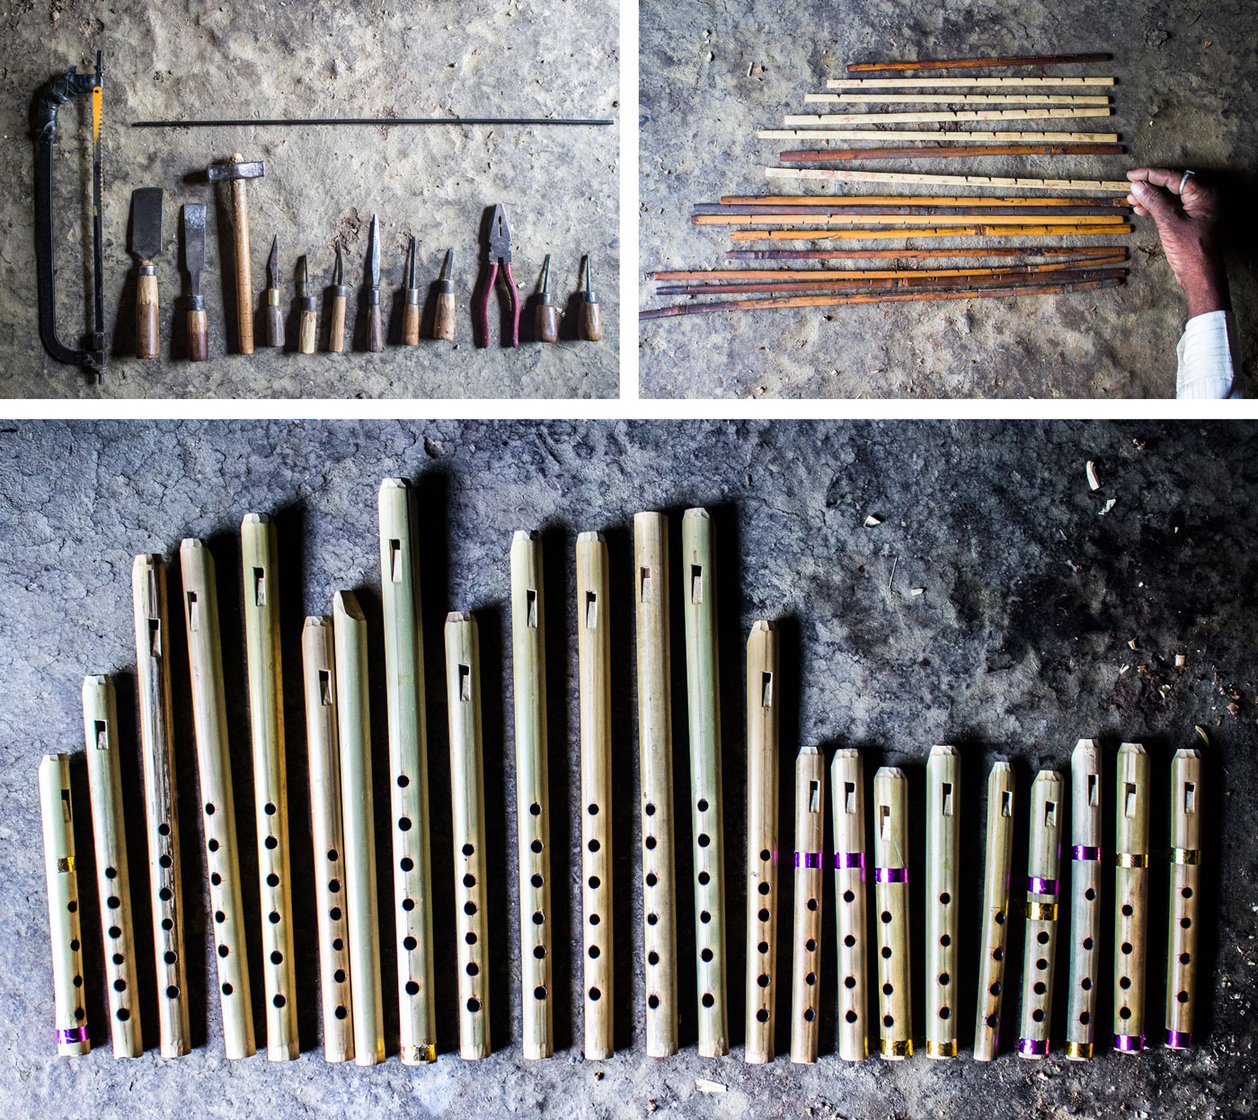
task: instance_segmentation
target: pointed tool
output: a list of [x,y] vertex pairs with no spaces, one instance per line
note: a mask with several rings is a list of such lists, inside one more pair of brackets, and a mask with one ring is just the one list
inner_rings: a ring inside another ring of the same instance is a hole
[[275,348],[283,348],[285,341],[284,317],[280,302],[281,298],[278,257],[278,235],[275,234],[267,263],[267,287],[265,292],[266,304],[266,345]]
[[345,331],[345,317],[347,297],[347,289],[344,283],[344,276],[342,246],[339,239],[336,244],[336,261],[333,278],[333,290],[328,343],[328,352],[340,353],[344,351]]
[[368,327],[368,351],[375,353],[382,352],[384,348],[384,336],[380,298],[380,271],[378,217],[373,213],[370,235],[370,245],[366,269],[369,290]]
[[201,276],[204,266],[206,208],[204,204],[185,204],[183,210],[184,260],[189,279],[188,309],[186,318],[188,354],[188,361],[205,361],[208,356],[208,339],[207,316],[201,288]]
[[536,311],[536,335],[538,341],[552,343],[557,342],[559,327],[559,306],[553,295],[550,280],[550,269],[551,255],[547,254],[544,261],[540,284],[540,291]]
[[579,331],[580,339],[591,341],[601,341],[603,336],[598,298],[592,288],[590,256],[586,255],[582,260],[582,270],[584,277],[584,288],[580,310]]
[[160,332],[156,268],[154,261],[162,249],[162,225],[163,191],[159,188],[138,188],[132,194],[130,230],[131,236],[130,252],[139,262],[136,307],[136,357],[143,359],[158,358],[160,351]]
[[298,280],[299,333],[298,338],[298,352],[305,354],[312,354],[316,352],[317,323],[316,298],[309,293],[308,259],[304,254],[301,259]]
[[417,250],[415,238],[411,236],[409,240],[408,260],[405,281],[405,300],[403,326],[403,344],[409,346],[418,346],[420,331],[420,294],[416,279],[416,254]]
[[476,315],[480,333],[478,344],[481,348],[489,346],[489,300],[494,289],[501,269],[506,287],[508,306],[511,316],[511,348],[518,348],[520,311],[518,296],[512,273],[510,231],[501,205],[496,205],[492,213],[484,260],[487,267],[487,275],[477,302]]
[[433,333],[433,338],[452,341],[455,336],[455,303],[453,285],[451,277],[453,258],[453,249],[448,249],[443,262],[436,285],[436,303]]

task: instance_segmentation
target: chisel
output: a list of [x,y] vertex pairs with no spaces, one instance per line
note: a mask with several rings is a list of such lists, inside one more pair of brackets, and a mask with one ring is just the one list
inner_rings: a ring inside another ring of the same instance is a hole
[[184,204],[183,211],[184,256],[189,279],[188,309],[186,317],[188,361],[205,361],[208,356],[208,330],[204,299],[201,290],[201,279],[205,258],[205,234],[206,208],[204,204]]
[[442,340],[453,340],[455,336],[455,304],[453,286],[451,275],[453,259],[453,249],[448,249],[443,262],[436,285],[437,290],[433,337]]
[[268,285],[265,292],[266,304],[266,346],[274,348],[283,348],[285,343],[284,317],[280,302],[281,295],[280,288],[278,260],[278,235],[274,236],[267,264]]
[[370,232],[370,246],[366,265],[368,285],[368,350],[373,353],[384,352],[384,332],[380,300],[380,267],[378,217],[373,214]]
[[158,288],[154,259],[160,254],[162,247],[162,215],[163,191],[159,188],[139,188],[132,192],[131,221],[131,252],[139,261],[136,304],[136,357],[143,359],[158,358],[160,351],[160,330],[158,306]]
[[412,235],[409,240],[408,260],[404,285],[405,299],[402,342],[407,346],[417,346],[420,338],[420,294],[416,279],[416,241]]
[[553,294],[550,282],[550,267],[551,255],[547,254],[544,261],[540,284],[540,291],[536,308],[536,337],[539,342],[554,343],[558,340],[559,320],[559,306]]
[[309,293],[308,260],[304,254],[301,259],[298,281],[299,330],[298,339],[298,352],[305,354],[316,353],[317,321],[316,298]]
[[344,283],[343,255],[340,240],[336,244],[336,262],[333,279],[332,292],[332,303],[329,330],[328,345],[328,352],[339,353],[344,351],[345,318],[347,297],[347,289]]

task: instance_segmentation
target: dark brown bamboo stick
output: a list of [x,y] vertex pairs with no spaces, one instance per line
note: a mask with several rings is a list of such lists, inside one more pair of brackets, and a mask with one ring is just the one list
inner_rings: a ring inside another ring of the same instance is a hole
[[672,270],[647,273],[645,279],[660,282],[682,282],[713,283],[723,281],[776,280],[817,280],[882,279],[915,276],[979,276],[999,274],[1034,274],[1058,272],[1078,268],[1082,262],[1089,267],[1121,264],[1128,259],[1126,252],[1116,250],[1110,254],[1040,263],[1021,263],[990,267],[932,269],[915,268],[903,269],[843,269],[809,268]]
[[727,206],[759,205],[808,206],[823,205],[831,201],[849,205],[912,205],[916,206],[955,205],[1005,207],[1072,207],[1083,205],[1123,209],[1130,208],[1125,197],[1103,196],[1085,197],[1047,196],[1042,198],[1033,196],[967,196],[955,193],[942,195],[893,195],[832,194],[747,196],[721,196],[720,205]]
[[982,237],[1014,237],[1126,235],[1133,232],[1132,225],[1109,225],[1098,227],[1071,225],[1054,225],[996,226],[975,225],[971,226],[850,229],[846,228],[787,230],[749,229],[731,231],[731,241],[747,241],[868,240],[955,237],[959,238]]
[[1059,65],[1072,65],[1112,61],[1112,55],[1107,53],[1087,53],[1085,54],[1033,56],[1009,56],[982,58],[853,63],[847,65],[846,70],[849,74],[889,71],[915,71]]
[[797,206],[756,205],[737,207],[718,204],[696,204],[691,217],[692,224],[718,224],[710,220],[716,217],[741,218],[748,215],[781,217],[783,221],[808,219],[821,216],[910,215],[920,214],[977,217],[1012,215],[1019,219],[1030,217],[1056,217],[1113,216],[1116,221],[1125,216],[1114,213],[1114,208],[1085,205],[1074,207],[1020,208],[1015,211],[1005,208],[962,205],[948,206],[847,206],[840,197],[839,202],[833,205]]
[[873,259],[897,261],[923,259],[993,259],[1028,256],[1056,258],[1088,259],[1120,252],[1127,259],[1128,251],[1124,246],[1040,246],[1036,247],[989,247],[874,249],[792,249],[726,250],[725,257],[731,260],[858,260]]
[[953,146],[933,145],[821,150],[791,150],[780,153],[780,162],[833,162],[903,158],[973,158],[993,156],[1074,155],[1106,155],[1125,154],[1126,148],[1121,144],[994,144],[990,145],[957,145]]

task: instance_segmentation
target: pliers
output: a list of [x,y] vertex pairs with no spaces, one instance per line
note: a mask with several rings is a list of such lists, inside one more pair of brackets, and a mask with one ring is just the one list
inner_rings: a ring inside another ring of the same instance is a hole
[[487,275],[477,300],[476,313],[479,334],[477,345],[482,348],[489,346],[489,304],[490,296],[496,285],[500,266],[504,277],[511,319],[511,348],[519,348],[520,305],[512,272],[510,238],[510,231],[501,205],[496,205],[492,214],[484,260],[487,267]]

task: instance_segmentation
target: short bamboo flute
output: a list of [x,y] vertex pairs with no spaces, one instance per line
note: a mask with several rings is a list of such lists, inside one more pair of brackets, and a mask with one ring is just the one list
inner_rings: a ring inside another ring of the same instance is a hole
[[1193,1047],[1198,899],[1200,891],[1201,807],[1203,764],[1202,755],[1196,750],[1182,749],[1175,752],[1171,765],[1170,847],[1170,908],[1167,963],[1166,1044],[1169,1049],[1184,1050]]
[[1148,816],[1150,775],[1148,756],[1142,744],[1122,743],[1118,753],[1116,772],[1115,881],[1114,902],[1115,972],[1113,1038],[1114,1049],[1121,1053],[1140,1053],[1145,1045],[1144,1014],[1145,994],[1149,832]]
[[987,807],[982,918],[982,944],[979,961],[979,981],[973,1055],[976,1061],[993,1061],[999,1050],[1001,1017],[1010,910],[1010,891],[1014,829],[1015,779],[1011,764],[999,760],[993,766],[987,781]]
[[1019,1055],[1027,1059],[1043,1059],[1050,1051],[1051,1015],[1058,912],[1060,836],[1064,811],[1064,784],[1057,771],[1043,770],[1038,773],[1031,786],[1030,833],[1026,895],[1027,920],[1024,958]]
[[1099,946],[1101,931],[1102,778],[1100,753],[1095,740],[1079,740],[1072,754],[1070,967],[1066,1043],[1066,1057],[1074,1061],[1093,1058],[1096,1028],[1097,975],[1100,958]]
[[821,950],[823,873],[822,866],[824,828],[825,778],[824,760],[816,747],[801,748],[797,758],[795,778],[795,813],[794,896],[791,1045],[791,1062],[812,1063],[817,1060],[819,1029],[818,1011]]
[[949,745],[936,745],[931,748],[927,764],[926,816],[927,836],[926,859],[926,976],[928,996],[926,1038],[927,1056],[933,1059],[949,1059],[957,1056],[957,1030],[955,1017],[958,939],[960,835],[959,814],[960,757],[956,748]]
[[874,780],[874,823],[875,899],[877,910],[879,1008],[881,1021],[880,1054],[886,1060],[901,1060],[913,1054],[910,981],[912,972],[910,959],[907,777],[899,768],[883,767],[876,772]]
[[839,998],[837,1031],[840,1058],[845,1061],[861,1061],[868,1055],[866,898],[865,803],[862,760],[859,751],[849,748],[836,751],[831,767],[831,788],[834,846],[836,925],[838,938]]

